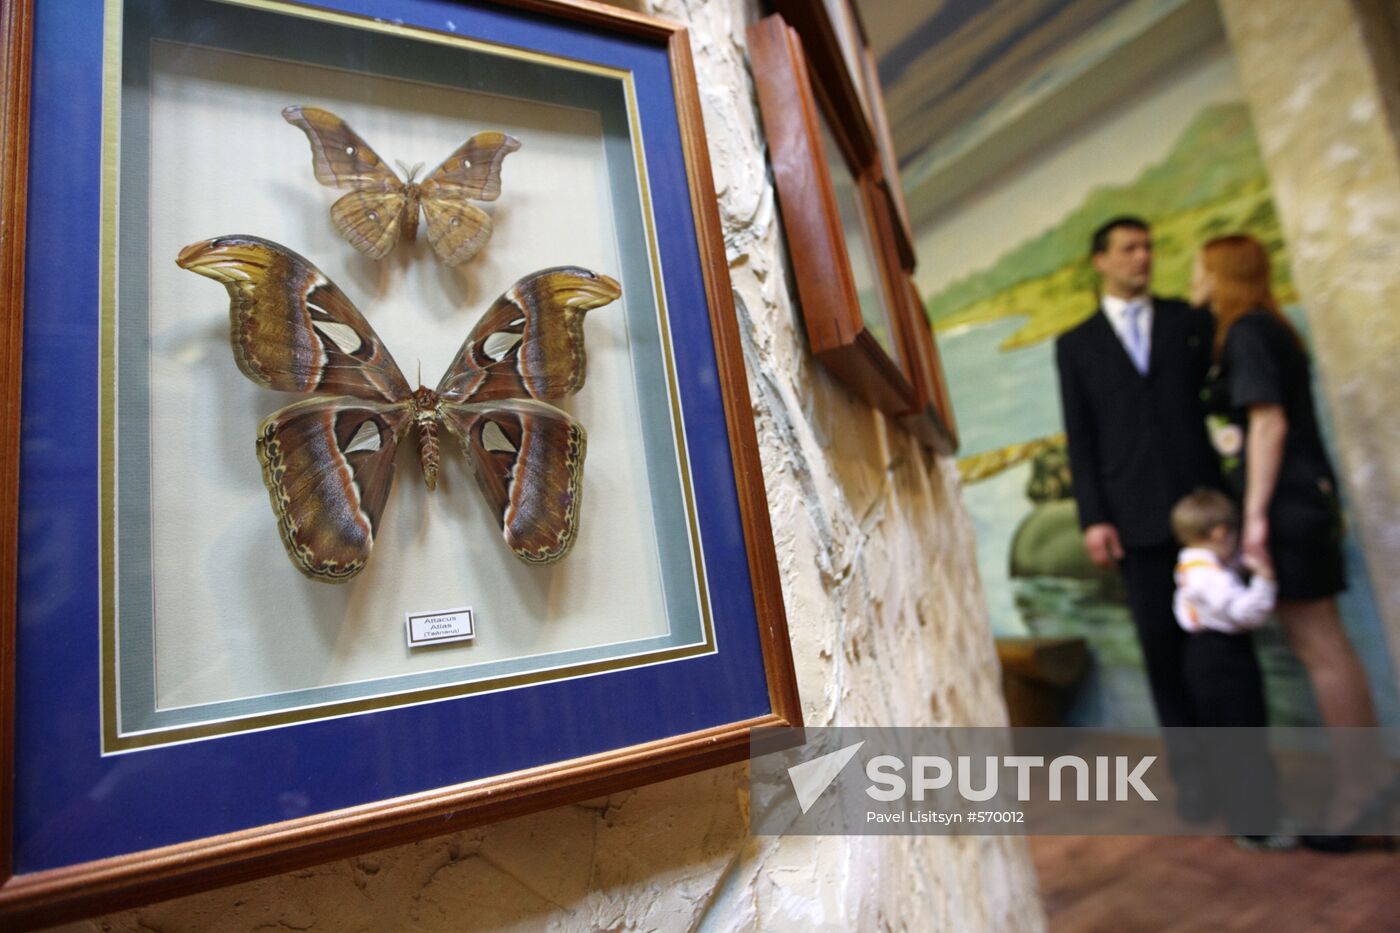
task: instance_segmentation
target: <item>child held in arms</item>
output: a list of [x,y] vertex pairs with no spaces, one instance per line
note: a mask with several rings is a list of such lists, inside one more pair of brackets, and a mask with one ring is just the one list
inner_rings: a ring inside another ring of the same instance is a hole
[[1272,567],[1244,559],[1244,565],[1253,575],[1246,585],[1235,568],[1239,560],[1238,510],[1230,498],[1218,490],[1202,488],[1188,494],[1175,505],[1170,516],[1173,531],[1182,545],[1176,569],[1175,614],[1181,628],[1192,633],[1211,631],[1237,635],[1261,627],[1274,608],[1277,585]]

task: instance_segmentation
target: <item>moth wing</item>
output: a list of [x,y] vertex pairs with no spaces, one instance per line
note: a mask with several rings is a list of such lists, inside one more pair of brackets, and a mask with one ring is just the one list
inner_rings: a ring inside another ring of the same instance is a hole
[[324,582],[342,582],[356,575],[368,560],[394,477],[394,455],[399,441],[412,421],[408,405],[378,405],[342,397],[306,400],[281,409],[265,419],[258,431],[257,454],[284,545],[292,562],[309,578]]
[[311,145],[315,177],[321,184],[332,187],[359,189],[403,190],[404,185],[396,174],[346,122],[331,112],[313,106],[289,106],[281,112],[285,120],[303,130]]
[[534,400],[509,400],[495,403],[443,404],[443,419],[450,432],[460,440],[478,484],[512,552],[528,563],[549,564],[565,556],[577,538],[586,438],[584,428],[562,410]]
[[412,392],[398,367],[370,325],[340,289],[304,258],[280,244],[250,236],[233,234],[185,246],[175,261],[182,267],[223,283],[230,296],[230,342],[238,368],[257,384],[276,390],[339,395],[392,403],[407,400]]
[[520,142],[510,135],[496,131],[488,131],[474,135],[456,150],[424,179],[420,186],[425,199],[493,201],[499,197],[501,189],[501,167],[505,157],[520,148]]
[[434,249],[445,264],[454,266],[474,256],[489,241],[493,228],[491,217],[480,209],[466,202],[424,197],[421,202],[426,217],[428,238]]
[[402,228],[407,197],[402,190],[380,190],[364,189],[352,191],[338,199],[331,207],[331,217],[340,235],[364,255],[375,260],[383,259],[397,243]]
[[584,384],[586,364],[582,323],[586,312],[614,301],[622,292],[614,279],[577,267],[555,267],[524,277],[499,297],[470,332],[436,390],[447,401],[485,401],[510,398],[558,399],[576,392]]

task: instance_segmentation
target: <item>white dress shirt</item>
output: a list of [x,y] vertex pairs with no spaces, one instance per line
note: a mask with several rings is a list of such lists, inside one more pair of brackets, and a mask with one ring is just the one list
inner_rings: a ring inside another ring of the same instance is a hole
[[1181,628],[1192,633],[1208,630],[1234,634],[1260,628],[1273,610],[1277,591],[1277,583],[1255,574],[1247,587],[1234,571],[1222,565],[1218,556],[1209,549],[1188,547],[1180,551],[1175,574],[1177,588],[1174,599],[1174,612]]
[[1140,372],[1146,372],[1151,355],[1151,339],[1153,315],[1153,304],[1150,296],[1143,295],[1133,299],[1125,299],[1105,294],[1101,300],[1101,306],[1116,334],[1131,358],[1133,344],[1129,335],[1127,310],[1130,304],[1137,304],[1142,306],[1137,325],[1140,331],[1141,347],[1141,363],[1135,360]]

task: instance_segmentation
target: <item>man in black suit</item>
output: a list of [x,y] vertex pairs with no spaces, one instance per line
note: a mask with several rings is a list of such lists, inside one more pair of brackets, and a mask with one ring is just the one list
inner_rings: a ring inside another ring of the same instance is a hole
[[[1074,490],[1086,549],[1096,565],[1121,569],[1160,725],[1167,727],[1218,725],[1263,726],[1266,720],[1261,677],[1249,638],[1225,636],[1192,643],[1187,658],[1187,635],[1179,628],[1173,613],[1174,573],[1177,553],[1168,518],[1173,504],[1196,487],[1220,485],[1218,462],[1205,429],[1199,396],[1211,362],[1213,320],[1210,311],[1149,294],[1153,245],[1147,223],[1135,217],[1116,217],[1101,226],[1092,239],[1092,263],[1103,280],[1099,312],[1057,340],[1056,354]],[[1204,817],[1211,808],[1205,797],[1205,778],[1191,743],[1168,739],[1169,765],[1180,790],[1179,807],[1184,817]]]

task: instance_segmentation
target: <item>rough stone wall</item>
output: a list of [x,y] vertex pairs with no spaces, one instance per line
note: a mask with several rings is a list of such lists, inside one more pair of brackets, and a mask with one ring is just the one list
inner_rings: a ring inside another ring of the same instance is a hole
[[1308,3],[1260,3],[1253,0],[1221,0],[1221,9],[1263,151],[1290,251],[1294,276],[1310,319],[1314,351],[1336,429],[1338,467],[1347,485],[1396,663],[1400,665],[1400,456],[1400,262],[1400,157],[1393,114],[1400,113],[1400,84],[1394,55],[1396,18],[1381,2],[1336,0]]
[[[745,50],[745,26],[759,15],[754,2],[657,0],[648,11],[689,23],[757,425],[800,686],[808,724],[1001,724],[1006,721],[995,655],[977,578],[973,537],[952,461],[933,458],[907,435],[855,399],[810,356],[795,305]],[[1045,924],[1023,839],[909,837],[750,838],[747,832],[747,767],[737,765],[485,827],[76,924],[66,929],[243,931],[262,927],[335,931],[543,930],[1039,930]]]

